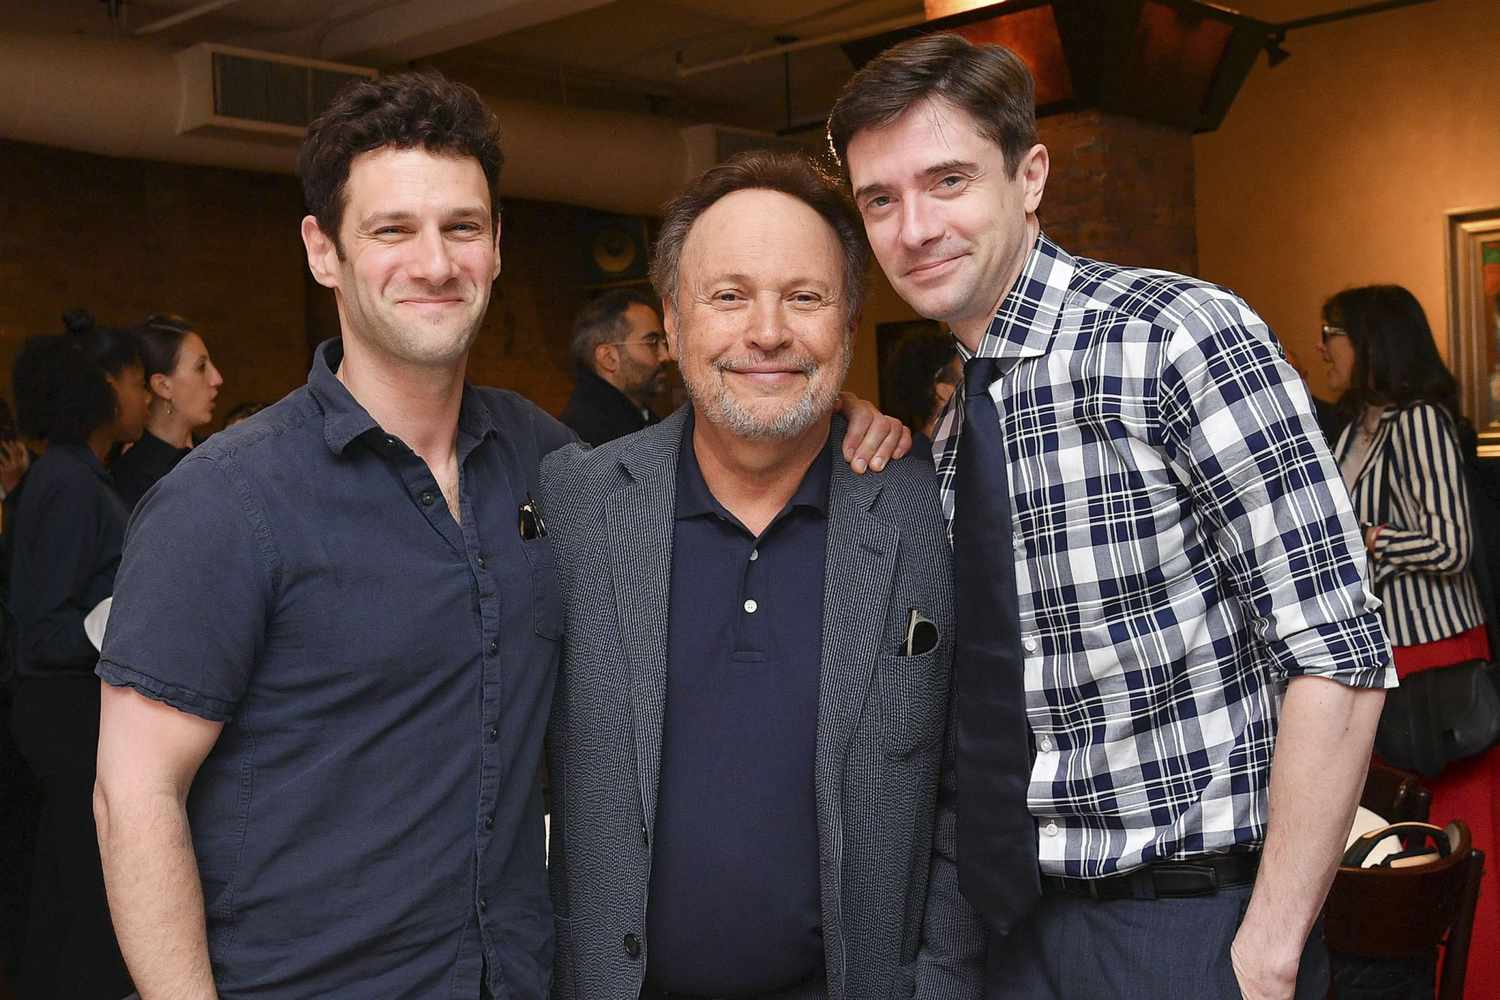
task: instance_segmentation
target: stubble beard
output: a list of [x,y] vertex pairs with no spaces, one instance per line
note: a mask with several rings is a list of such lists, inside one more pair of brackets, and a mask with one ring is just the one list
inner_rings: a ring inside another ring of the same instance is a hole
[[487,310],[488,295],[474,313],[455,322],[459,324],[456,329],[441,325],[426,325],[419,322],[400,323],[396,314],[398,307],[394,302],[371,309],[368,303],[361,302],[362,320],[361,328],[365,341],[400,362],[421,367],[447,367],[464,359],[477,337]]
[[695,409],[707,420],[741,438],[766,441],[789,440],[802,434],[832,411],[852,357],[852,338],[846,338],[838,360],[832,369],[817,363],[810,358],[793,356],[793,361],[808,380],[804,391],[794,403],[769,416],[758,413],[735,396],[728,386],[726,372],[763,361],[765,357],[723,358],[714,362],[707,377],[701,379],[685,367],[681,368],[682,376]]

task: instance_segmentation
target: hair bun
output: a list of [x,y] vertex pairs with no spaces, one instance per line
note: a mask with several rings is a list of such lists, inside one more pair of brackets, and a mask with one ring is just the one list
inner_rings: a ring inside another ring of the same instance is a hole
[[87,335],[95,329],[96,323],[95,318],[91,312],[84,308],[75,308],[67,311],[62,315],[62,321],[68,333],[75,335]]

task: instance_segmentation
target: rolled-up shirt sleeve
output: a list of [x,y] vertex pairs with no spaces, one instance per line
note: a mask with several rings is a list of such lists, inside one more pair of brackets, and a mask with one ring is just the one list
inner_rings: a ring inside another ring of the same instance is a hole
[[1346,491],[1320,434],[1305,385],[1282,357],[1266,325],[1239,299],[1217,298],[1190,312],[1168,342],[1161,385],[1163,441],[1183,482],[1193,496],[1217,553],[1224,559],[1251,626],[1279,677],[1317,675],[1356,687],[1394,687],[1396,682],[1377,600],[1369,590],[1360,533]]
[[145,495],[130,524],[97,674],[108,684],[129,687],[180,710],[213,721],[228,721],[243,695],[261,651],[279,583],[279,564],[272,530],[261,515],[248,482],[237,473],[232,455],[191,455]]

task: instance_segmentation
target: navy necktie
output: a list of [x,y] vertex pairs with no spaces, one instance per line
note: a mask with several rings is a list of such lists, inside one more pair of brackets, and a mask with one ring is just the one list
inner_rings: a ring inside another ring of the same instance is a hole
[[988,387],[998,377],[997,358],[974,357],[965,366],[965,400],[954,482],[953,564],[955,573],[957,619],[955,665],[958,878],[961,892],[997,932],[1009,933],[1040,896],[1036,826],[1025,801],[1031,763],[1030,735],[1025,709],[1024,672],[1004,434]]

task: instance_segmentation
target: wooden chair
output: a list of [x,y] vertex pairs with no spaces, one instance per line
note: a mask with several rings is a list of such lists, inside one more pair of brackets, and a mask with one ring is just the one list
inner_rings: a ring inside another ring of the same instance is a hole
[[1469,829],[1459,820],[1444,829],[1452,852],[1438,861],[1408,868],[1339,868],[1328,898],[1325,913],[1326,939],[1331,952],[1374,959],[1422,958],[1440,945],[1444,950],[1437,1000],[1461,1000],[1485,854],[1473,848]]
[[1372,761],[1359,804],[1392,823],[1407,821],[1427,822],[1430,810],[1431,792],[1423,786],[1418,775]]

